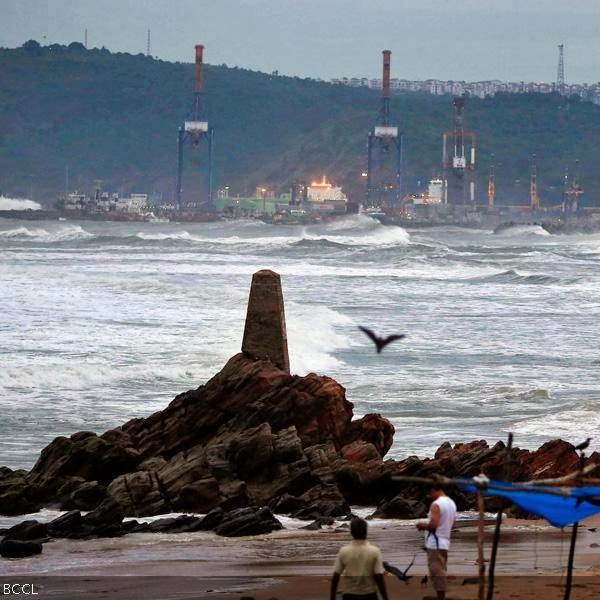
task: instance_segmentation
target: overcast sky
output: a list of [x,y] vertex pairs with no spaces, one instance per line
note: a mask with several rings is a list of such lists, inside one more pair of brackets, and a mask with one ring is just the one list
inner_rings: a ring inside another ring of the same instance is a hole
[[145,52],[147,28],[151,28],[152,54],[163,59],[192,62],[194,43],[204,43],[206,62],[302,76],[329,78],[341,76],[378,76],[380,71],[380,51],[386,47],[392,50],[392,76],[411,79],[433,78],[464,80],[497,79],[519,81],[552,81],[556,79],[557,43],[565,43],[567,82],[596,82],[600,80],[600,0],[342,0],[0,0],[0,46],[15,47],[32,38],[45,43],[83,41],[84,29],[88,29],[89,46],[105,46],[112,51]]

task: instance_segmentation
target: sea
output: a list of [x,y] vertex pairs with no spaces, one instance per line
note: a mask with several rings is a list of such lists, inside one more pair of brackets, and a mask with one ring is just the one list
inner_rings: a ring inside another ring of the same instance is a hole
[[[240,348],[251,275],[259,269],[272,268],[282,276],[292,372],[302,375],[312,372],[330,376],[343,385],[357,417],[374,411],[388,417],[397,431],[388,457],[431,456],[442,443],[487,439],[491,444],[513,432],[516,446],[532,449],[557,436],[575,443],[594,436],[593,448],[600,449],[600,352],[598,333],[600,318],[600,234],[551,235],[537,225],[515,227],[501,232],[447,227],[407,230],[359,215],[311,226],[272,226],[253,219],[211,223],[126,223],[79,221],[20,221],[0,218],[0,465],[31,469],[43,447],[55,438],[83,430],[99,432],[164,408],[177,393],[203,385]],[[357,327],[366,326],[383,335],[401,333],[407,336],[379,353]]]

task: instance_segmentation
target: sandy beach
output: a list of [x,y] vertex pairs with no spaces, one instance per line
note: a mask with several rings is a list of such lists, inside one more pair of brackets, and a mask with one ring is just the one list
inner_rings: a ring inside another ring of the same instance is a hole
[[[303,598],[309,600],[327,597],[331,566],[338,548],[349,539],[348,531],[340,524],[317,531],[297,530],[297,524],[290,521],[287,529],[264,536],[233,539],[220,538],[211,533],[169,535],[137,534],[119,538],[84,541],[58,540],[47,545],[41,556],[19,561],[3,561],[0,567],[0,583],[32,583],[40,598],[88,598],[145,599],[214,598],[230,600],[252,595],[256,600]],[[541,598],[549,600],[562,598],[570,532],[558,530],[540,521],[507,520],[504,525],[497,567],[497,598]],[[374,520],[370,528],[370,539],[381,547],[385,560],[404,568],[417,556],[410,574],[414,576],[407,585],[390,576],[387,580],[392,598],[420,599],[432,594],[432,589],[421,581],[426,572],[425,556],[421,549],[421,538],[411,522]],[[471,599],[477,597],[476,568],[476,528],[474,519],[460,521],[454,534],[450,564],[449,598]],[[577,545],[575,582],[572,599],[598,599],[600,592],[600,519],[591,519],[581,526]],[[492,529],[492,523],[486,527],[486,558],[489,554]]]

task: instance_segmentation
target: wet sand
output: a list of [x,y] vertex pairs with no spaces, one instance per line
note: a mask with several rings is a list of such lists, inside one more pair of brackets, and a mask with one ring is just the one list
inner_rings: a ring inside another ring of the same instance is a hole
[[[85,541],[60,540],[46,544],[42,556],[20,561],[0,561],[0,585],[9,582],[32,582],[37,585],[38,597],[68,600],[77,598],[154,599],[216,598],[220,600],[237,600],[243,596],[251,596],[258,600],[327,598],[329,578],[336,551],[350,538],[347,529],[336,527],[315,531],[290,529],[254,538],[220,538],[210,533],[169,535],[137,534],[122,538]],[[565,568],[568,555],[570,530],[561,531],[537,521],[507,521],[504,525],[497,567],[497,599],[540,598],[550,600],[562,598]],[[420,599],[433,593],[430,587],[420,581],[427,571],[421,537],[411,523],[394,521],[372,522],[369,539],[381,547],[385,560],[401,567],[407,566],[416,554],[416,560],[411,572],[414,577],[407,586],[390,575],[387,579],[392,598]],[[450,578],[449,598],[477,598],[477,584],[471,581],[476,575],[476,529],[474,520],[460,523],[454,534],[449,567]],[[600,598],[600,520],[585,522],[580,529],[575,562],[576,574],[572,599]],[[493,525],[486,527],[486,557],[489,553]]]

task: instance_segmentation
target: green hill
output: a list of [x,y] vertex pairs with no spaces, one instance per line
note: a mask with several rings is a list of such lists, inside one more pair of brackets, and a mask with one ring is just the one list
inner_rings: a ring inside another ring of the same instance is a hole
[[[105,49],[86,50],[80,43],[42,47],[30,41],[18,49],[0,49],[0,189],[8,195],[32,195],[38,200],[50,202],[64,189],[65,167],[69,167],[71,186],[89,190],[95,180],[102,180],[104,188],[128,191],[162,192],[166,198],[172,198],[176,165],[176,131],[190,108],[193,65],[167,62],[142,55],[112,53]],[[257,185],[268,184],[285,188],[294,177],[311,178],[325,174],[343,184],[348,193],[359,198],[362,192],[361,172],[364,168],[366,134],[378,110],[378,96],[376,91],[332,85],[312,80],[277,76],[235,68],[206,65],[206,99],[208,118],[216,129],[216,186],[229,185],[233,193],[247,193]],[[497,197],[501,200],[528,198],[528,163],[531,152],[538,154],[540,195],[546,201],[558,199],[565,165],[580,157],[582,178],[587,198],[593,200],[600,188],[600,172],[594,166],[600,152],[600,106],[554,95],[501,95],[483,100],[468,99],[466,127],[477,132],[479,148],[479,193],[484,197],[489,154],[495,153],[497,165]],[[405,93],[392,98],[392,116],[406,134],[405,187],[411,191],[439,172],[441,133],[451,125],[451,98]],[[186,178],[186,191],[198,184],[202,154],[194,153]]]

